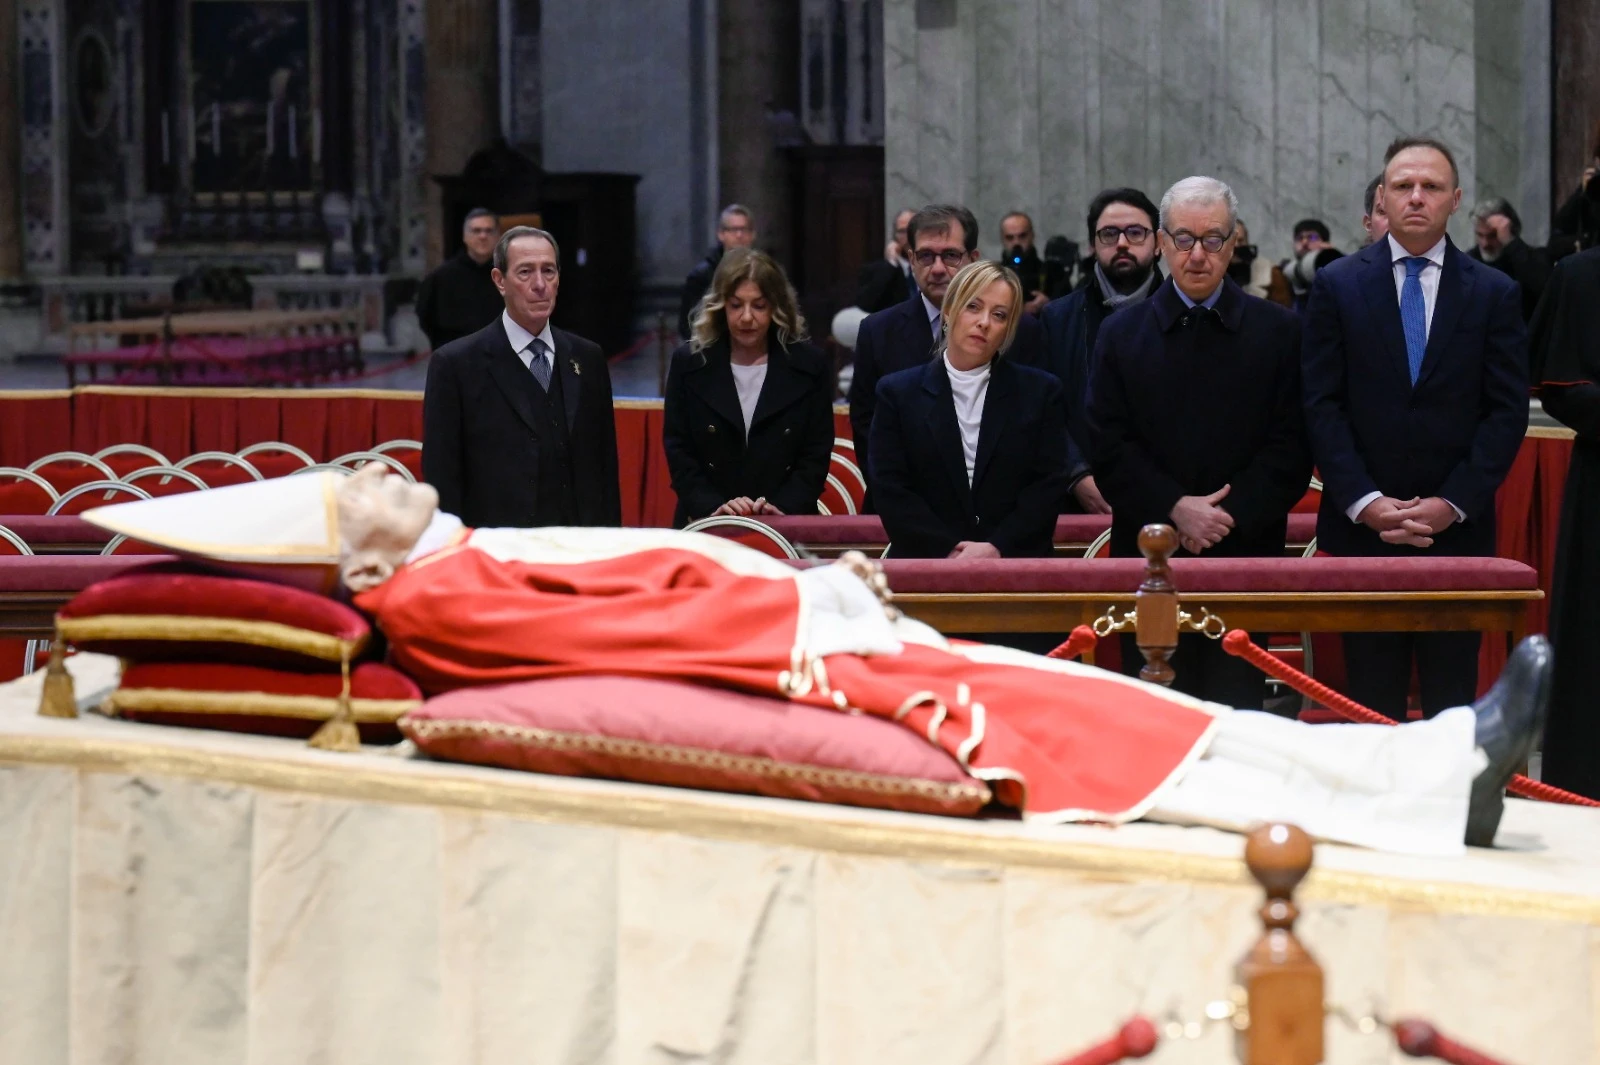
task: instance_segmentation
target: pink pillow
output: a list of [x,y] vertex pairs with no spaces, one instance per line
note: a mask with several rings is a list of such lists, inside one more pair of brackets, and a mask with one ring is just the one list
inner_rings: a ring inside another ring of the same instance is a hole
[[972,815],[990,800],[988,786],[964,773],[951,756],[904,727],[885,719],[815,708],[778,699],[668,681],[618,676],[581,676],[455,690],[431,699],[401,720],[400,729],[426,753],[444,759],[561,775],[597,777],[926,813]]

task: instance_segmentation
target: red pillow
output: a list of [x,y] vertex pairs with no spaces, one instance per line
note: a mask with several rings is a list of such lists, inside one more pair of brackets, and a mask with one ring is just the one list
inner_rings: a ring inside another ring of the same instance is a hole
[[457,690],[433,698],[400,722],[400,729],[425,752],[438,758],[562,775],[598,777],[927,813],[972,815],[990,800],[988,786],[966,775],[952,757],[902,726],[881,718],[820,709],[778,699],[667,681],[615,676],[581,676]]
[[[203,662],[199,663],[134,663],[127,667],[118,686],[101,708],[110,715],[153,723],[306,738],[335,714],[343,679],[338,673],[303,673],[243,665]],[[391,667],[376,662],[357,665],[351,672],[351,708],[364,743],[398,743],[397,719],[422,705],[422,693],[412,680]]]
[[57,634],[80,649],[142,661],[219,661],[337,672],[341,659],[358,657],[372,635],[367,620],[351,607],[316,593],[263,581],[196,572],[180,566],[159,566],[92,584],[69,601],[57,615]]

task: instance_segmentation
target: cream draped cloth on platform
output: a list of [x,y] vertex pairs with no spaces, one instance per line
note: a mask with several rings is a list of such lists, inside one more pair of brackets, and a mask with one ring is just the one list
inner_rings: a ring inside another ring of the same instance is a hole
[[[1132,1012],[1197,1014],[1231,985],[1233,965],[1259,932],[1259,893],[1242,874],[1237,835],[1139,822],[1114,829],[927,817],[439,764],[372,752],[334,756],[297,742],[102,720],[37,718],[38,674],[0,688],[0,1063],[62,1065],[122,1062],[167,1065],[498,1065],[505,1062],[611,1065],[711,1062],[733,1065],[1045,1065],[1100,1039]],[[1323,845],[1301,899],[1300,935],[1328,970],[1330,1002],[1424,1018],[1506,1061],[1600,1065],[1594,989],[1600,986],[1600,820],[1593,811],[1510,800],[1501,835],[1507,849],[1440,861]],[[1328,1025],[1330,1064],[1389,1061],[1380,1039]],[[70,661],[84,705],[115,681],[115,660],[84,655]],[[1220,1027],[1180,1051],[1185,1065],[1232,1065],[1231,1033]]]

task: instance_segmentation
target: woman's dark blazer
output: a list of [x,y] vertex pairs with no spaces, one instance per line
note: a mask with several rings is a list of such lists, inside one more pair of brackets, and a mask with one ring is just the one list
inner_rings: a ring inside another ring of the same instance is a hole
[[832,399],[835,386],[831,363],[821,351],[804,341],[782,346],[774,333],[769,340],[767,371],[747,439],[725,338],[696,354],[685,343],[673,353],[665,390],[663,443],[678,502],[673,523],[679,527],[710,514],[733,497],[763,498],[786,514],[815,514],[828,472],[834,434]]
[[1045,557],[1052,556],[1054,527],[1075,479],[1069,464],[1063,390],[1055,375],[1000,358],[993,363],[979,434],[973,483],[969,488],[952,392],[943,358],[881,378],[871,430],[871,482],[877,509],[891,542],[890,555],[899,558],[944,558],[962,541],[989,542],[1005,557]]

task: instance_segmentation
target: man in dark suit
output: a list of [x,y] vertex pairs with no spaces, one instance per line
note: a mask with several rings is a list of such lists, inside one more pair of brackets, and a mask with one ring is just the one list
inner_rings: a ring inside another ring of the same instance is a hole
[[[978,222],[967,208],[955,205],[930,205],[919,210],[909,221],[907,235],[917,289],[902,303],[868,316],[859,327],[848,397],[853,438],[859,465],[868,481],[868,510],[871,505],[870,431],[878,381],[888,374],[930,362],[938,335],[941,305],[952,277],[964,266],[977,260]],[[1026,365],[1036,361],[1040,334],[1037,319],[1023,314],[1009,356]]]
[[[1288,513],[1306,490],[1311,470],[1300,395],[1300,324],[1293,311],[1245,293],[1226,273],[1237,238],[1237,199],[1227,184],[1210,177],[1190,177],[1176,183],[1163,197],[1159,214],[1161,254],[1173,274],[1150,298],[1109,318],[1099,331],[1089,409],[1092,464],[1113,515],[1111,547],[1114,557],[1138,557],[1138,531],[1148,523],[1171,523],[1179,534],[1182,554],[1216,557],[1279,557],[1283,554]],[[1261,708],[1265,692],[1264,677],[1253,666],[1225,653],[1219,643],[1197,634],[1181,635],[1175,661],[1177,690],[1236,707]],[[1124,664],[1136,669],[1139,656],[1133,651]]]
[[[1319,548],[1342,556],[1491,555],[1495,552],[1494,498],[1522,443],[1528,416],[1526,336],[1516,282],[1460,252],[1445,234],[1461,196],[1455,162],[1447,146],[1428,138],[1400,138],[1387,150],[1381,196],[1390,228],[1387,237],[1317,273],[1305,321],[1303,375],[1308,430],[1324,489],[1318,521]],[[1404,715],[1414,656],[1427,715],[1473,701],[1476,684],[1477,633],[1346,634],[1350,697],[1397,719]]]
[[[1076,291],[1048,303],[1040,317],[1042,337],[1035,366],[1053,373],[1062,384],[1066,404],[1067,426],[1075,451],[1086,456],[1090,452],[1086,410],[1093,354],[1102,322],[1115,311],[1139,303],[1160,286],[1162,278],[1158,265],[1157,208],[1142,191],[1130,187],[1103,190],[1088,207],[1088,234],[1095,264]],[[1103,514],[1112,512],[1091,472],[1076,483],[1073,495],[1083,512]]]
[[752,247],[756,237],[756,225],[750,209],[739,204],[730,204],[720,212],[716,236],[717,242],[687,275],[680,296],[679,319],[679,334],[685,340],[691,336],[695,309],[703,297],[726,251],[736,247]]
[[621,515],[616,439],[608,365],[597,344],[549,325],[559,286],[559,251],[552,235],[531,227],[514,227],[504,234],[495,248],[493,278],[505,301],[502,315],[483,329],[435,351],[429,365],[424,400],[424,479],[438,490],[441,508],[472,527],[523,527],[547,525],[620,525]]
[[859,273],[855,305],[869,314],[891,307],[908,299],[915,290],[908,240],[908,227],[914,211],[905,208],[896,214],[894,226],[894,238],[887,244],[883,257],[864,264]]
[[500,316],[502,302],[492,278],[493,252],[500,236],[499,221],[493,213],[482,207],[468,212],[463,225],[463,249],[426,276],[419,285],[415,307],[418,323],[428,338],[432,349],[437,350],[449,342],[474,333]]
[[1473,211],[1475,246],[1467,251],[1474,260],[1491,265],[1518,283],[1521,292],[1524,321],[1530,322],[1549,282],[1551,265],[1546,248],[1529,246],[1522,238],[1520,217],[1511,204],[1501,196],[1482,201]]

